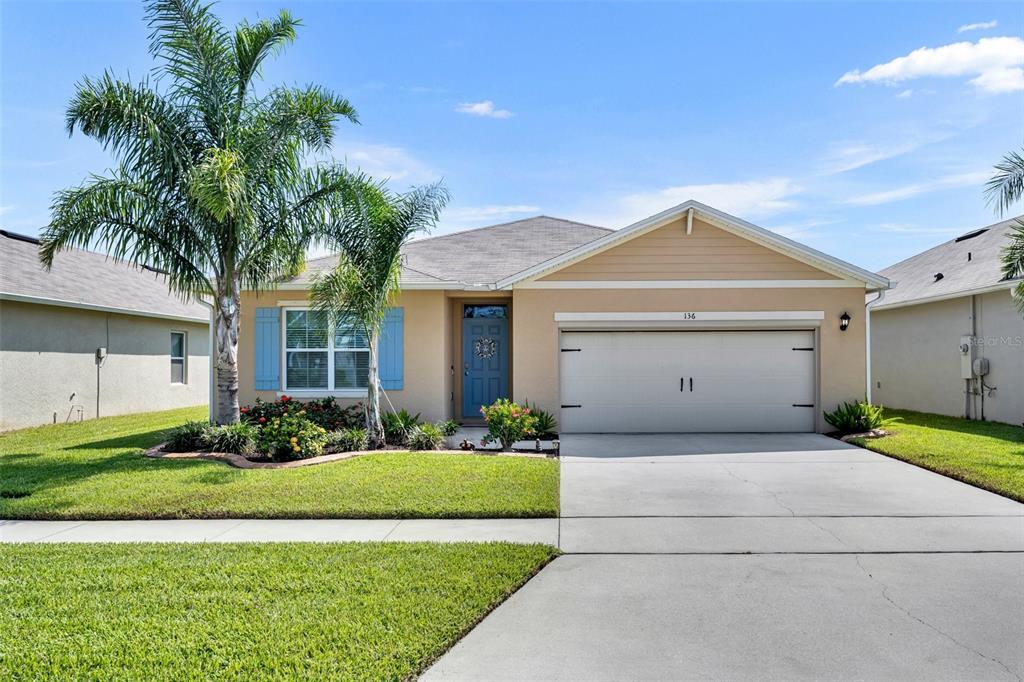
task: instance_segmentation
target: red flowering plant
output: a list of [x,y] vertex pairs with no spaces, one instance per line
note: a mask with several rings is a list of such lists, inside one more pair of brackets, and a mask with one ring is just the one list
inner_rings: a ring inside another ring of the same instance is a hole
[[499,443],[502,451],[510,449],[515,442],[522,440],[533,432],[537,419],[531,412],[530,408],[522,406],[507,399],[500,399],[491,405],[481,407],[481,413],[487,424],[488,434],[483,438],[482,444]]
[[317,425],[329,431],[333,431],[361,426],[363,419],[362,405],[358,403],[354,405],[346,406],[339,405],[333,396],[301,402],[288,395],[283,395],[277,400],[269,403],[258,398],[254,404],[240,409],[240,420],[258,425],[262,425],[273,419],[300,409],[305,410],[305,417]]

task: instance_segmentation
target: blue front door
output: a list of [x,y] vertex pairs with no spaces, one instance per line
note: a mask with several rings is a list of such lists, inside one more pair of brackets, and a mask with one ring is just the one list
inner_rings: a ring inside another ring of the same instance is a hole
[[463,383],[462,388],[462,414],[464,418],[479,418],[481,406],[489,405],[499,398],[508,398],[508,373],[509,363],[507,307],[491,305],[466,305],[464,309],[462,332],[463,343],[462,354]]

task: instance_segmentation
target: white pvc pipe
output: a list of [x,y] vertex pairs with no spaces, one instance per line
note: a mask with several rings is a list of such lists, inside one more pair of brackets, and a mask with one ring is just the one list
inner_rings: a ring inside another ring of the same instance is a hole
[[208,417],[211,423],[214,421],[215,368],[214,356],[215,352],[215,331],[216,327],[215,318],[215,310],[214,305],[198,298],[197,302],[207,308],[210,312],[208,336]]
[[871,306],[884,298],[885,290],[878,291],[878,296],[865,304],[865,337],[866,345],[865,349],[866,367],[866,389],[865,394],[866,400],[870,405],[872,402],[872,383],[873,385],[871,362],[872,362],[871,349]]

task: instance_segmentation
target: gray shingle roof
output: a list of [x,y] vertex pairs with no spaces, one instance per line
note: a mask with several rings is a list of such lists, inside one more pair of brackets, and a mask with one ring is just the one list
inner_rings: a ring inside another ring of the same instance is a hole
[[[608,229],[545,216],[539,216],[507,223],[412,241],[403,248],[402,284],[428,284],[455,282],[470,285],[484,285],[493,283],[608,234]],[[288,284],[308,284],[318,272],[333,267],[337,261],[334,255],[308,261],[306,270]]]
[[169,293],[165,278],[161,275],[94,252],[75,249],[59,253],[51,270],[47,271],[38,260],[38,243],[12,237],[7,234],[0,235],[0,296],[28,297],[79,306],[119,310],[129,314],[192,319],[202,322],[209,321],[209,311],[198,303],[182,301]]
[[[968,239],[964,237],[978,231],[970,231],[953,240],[948,241],[880,271],[894,283],[878,306],[880,308],[940,297],[952,297],[966,292],[996,285],[1004,281],[1001,269],[1000,252],[1007,242],[1010,228],[1018,219],[1010,219],[981,229],[980,233]],[[935,279],[940,272],[943,277]]]

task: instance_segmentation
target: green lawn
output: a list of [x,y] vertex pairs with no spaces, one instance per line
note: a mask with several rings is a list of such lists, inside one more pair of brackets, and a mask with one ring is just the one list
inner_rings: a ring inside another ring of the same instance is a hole
[[529,458],[389,452],[321,465],[284,470],[241,470],[219,462],[192,460],[161,460],[142,457],[142,449],[159,443],[166,429],[205,415],[205,407],[99,419],[76,424],[48,426],[0,434],[0,518],[69,519],[190,518],[480,518],[558,516],[558,461]]
[[0,679],[251,680],[276,679],[403,680],[423,669],[554,556],[555,549],[541,545],[349,543],[342,544],[64,545],[0,545]]
[[875,440],[856,439],[855,443],[874,451],[909,462],[993,492],[1024,502],[1024,428],[1001,423],[970,421],[958,418],[908,411],[886,409],[886,417],[900,417],[904,420],[885,427],[895,435]]

